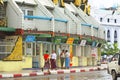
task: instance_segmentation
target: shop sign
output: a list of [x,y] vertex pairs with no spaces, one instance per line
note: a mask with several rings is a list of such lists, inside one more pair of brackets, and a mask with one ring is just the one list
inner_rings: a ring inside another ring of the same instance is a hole
[[92,47],[96,47],[97,42],[93,41],[92,43]]
[[74,38],[68,38],[67,42],[65,43],[68,44],[73,44]]
[[86,44],[86,40],[81,40],[80,45],[81,46],[85,46]]
[[28,42],[34,42],[35,40],[35,36],[29,35],[27,36],[25,41]]
[[98,47],[99,43],[98,41],[96,44],[96,47]]
[[59,38],[55,39],[55,43],[58,44],[62,43],[61,42],[61,39],[57,39]]
[[96,54],[92,54],[92,57],[96,57]]

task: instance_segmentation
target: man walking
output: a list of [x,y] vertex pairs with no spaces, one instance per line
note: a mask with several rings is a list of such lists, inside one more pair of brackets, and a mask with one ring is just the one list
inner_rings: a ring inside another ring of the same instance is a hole
[[61,50],[63,51],[60,53],[60,59],[61,65],[61,69],[63,69],[63,67],[65,59],[65,50]]

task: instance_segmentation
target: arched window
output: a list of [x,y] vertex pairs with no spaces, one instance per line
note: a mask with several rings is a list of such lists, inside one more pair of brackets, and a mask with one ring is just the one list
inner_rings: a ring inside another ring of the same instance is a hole
[[108,30],[107,33],[107,41],[110,42],[110,30]]
[[114,42],[117,42],[117,31],[115,29],[114,36]]
[[107,20],[108,24],[110,21],[109,17]]
[[102,22],[103,18],[100,18],[100,22]]
[[110,38],[110,30],[108,30],[107,33],[107,38]]
[[114,34],[114,38],[117,38],[117,31],[115,30]]
[[114,23],[117,23],[117,20],[115,18]]

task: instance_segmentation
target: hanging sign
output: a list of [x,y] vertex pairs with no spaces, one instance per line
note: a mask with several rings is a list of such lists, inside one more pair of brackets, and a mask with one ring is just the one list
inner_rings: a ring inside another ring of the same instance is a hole
[[67,42],[65,43],[68,44],[73,44],[74,38],[68,38]]
[[81,46],[85,46],[86,44],[86,40],[81,40],[80,45]]
[[25,41],[28,42],[34,42],[35,40],[35,36],[29,35],[27,36]]

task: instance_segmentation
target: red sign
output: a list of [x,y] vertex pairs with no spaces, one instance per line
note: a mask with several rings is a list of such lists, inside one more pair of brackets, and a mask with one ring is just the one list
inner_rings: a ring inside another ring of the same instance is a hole
[[96,54],[92,54],[92,57],[96,57]]

